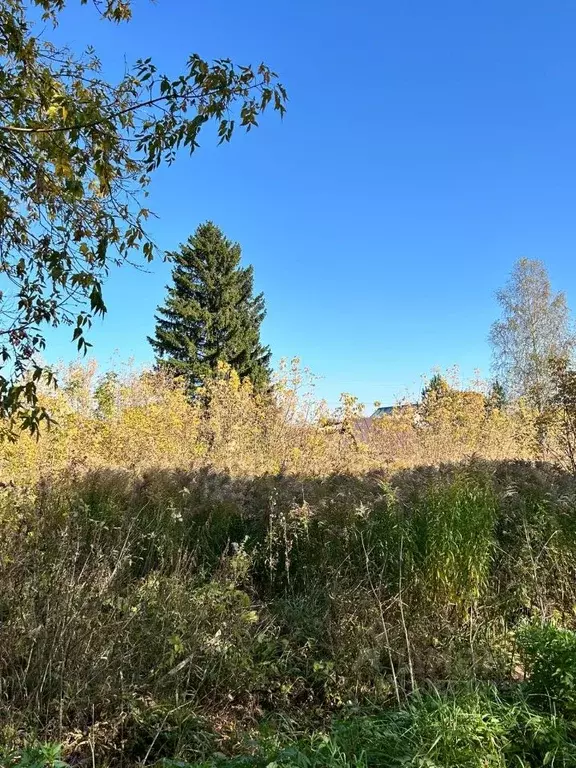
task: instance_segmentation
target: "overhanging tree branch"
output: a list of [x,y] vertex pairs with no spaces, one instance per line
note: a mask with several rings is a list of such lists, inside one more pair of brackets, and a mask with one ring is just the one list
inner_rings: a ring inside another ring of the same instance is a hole
[[[264,65],[238,68],[225,58],[211,63],[192,54],[182,75],[173,80],[159,74],[149,58],[139,62],[115,85],[95,75],[100,65],[93,51],[81,56],[35,36],[24,0],[0,0],[0,269],[11,286],[11,297],[3,297],[0,319],[0,338],[11,339],[11,345],[0,346],[0,415],[35,431],[45,416],[38,401],[34,379],[21,384],[28,371],[39,372],[32,362],[45,345],[43,326],[71,323],[73,340],[81,352],[87,349],[86,333],[95,314],[104,314],[103,282],[111,264],[144,263],[153,257],[155,248],[143,223],[150,214],[144,203],[152,171],[163,163],[171,163],[182,145],[194,153],[202,127],[212,122],[217,128],[219,142],[229,141],[238,126],[250,130],[268,107],[283,115],[287,96],[275,74]],[[112,21],[130,20],[130,0],[96,0],[99,12]],[[34,0],[54,22],[65,5],[65,0]]]

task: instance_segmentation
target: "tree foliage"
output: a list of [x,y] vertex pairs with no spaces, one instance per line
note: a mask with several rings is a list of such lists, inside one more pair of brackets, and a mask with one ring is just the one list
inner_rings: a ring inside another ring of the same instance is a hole
[[253,267],[240,267],[241,247],[227,239],[219,228],[208,222],[199,227],[178,252],[169,254],[175,264],[166,302],[159,310],[154,338],[149,339],[157,355],[160,365],[185,378],[191,392],[202,385],[208,377],[216,372],[220,363],[225,363],[233,368],[242,379],[248,378],[257,389],[266,388],[270,379],[270,350],[260,344],[260,327],[265,315],[264,295],[253,296]]
[[546,448],[556,461],[569,470],[572,474],[576,474],[576,371],[570,365],[570,361],[566,358],[551,358],[548,362],[548,367],[551,385],[551,394],[545,408],[539,416],[538,421],[539,432],[546,437]]
[[436,399],[441,397],[450,391],[450,387],[447,381],[439,372],[433,374],[422,390],[421,397],[423,403],[432,398]]
[[498,379],[491,382],[487,398],[487,404],[489,408],[503,409],[507,403],[506,392],[503,386]]
[[490,339],[493,350],[493,363],[494,371],[509,398],[525,397],[538,411],[542,411],[550,397],[552,389],[549,364],[551,358],[569,358],[574,346],[575,338],[564,293],[553,293],[545,266],[541,261],[522,258],[515,264],[508,284],[496,294],[501,308],[501,318],[492,325]]
[[[235,66],[228,58],[209,62],[192,53],[180,75],[174,78],[160,73],[150,59],[138,60],[118,82],[109,82],[101,75],[99,59],[93,49],[80,54],[46,40],[33,23],[34,12],[21,0],[0,0],[0,335],[0,415],[35,431],[46,414],[38,404],[36,383],[45,375],[37,355],[45,348],[44,326],[68,324],[80,352],[90,346],[85,336],[94,316],[106,313],[101,287],[111,265],[153,258],[155,247],[145,230],[150,211],[143,205],[151,173],[163,163],[172,164],[180,147],[195,152],[203,127],[214,124],[220,141],[229,141],[238,125],[250,130],[269,106],[283,115],[287,93],[268,66]],[[94,0],[95,11],[111,22],[130,21],[131,0]],[[55,25],[65,0],[34,0],[46,21]]]

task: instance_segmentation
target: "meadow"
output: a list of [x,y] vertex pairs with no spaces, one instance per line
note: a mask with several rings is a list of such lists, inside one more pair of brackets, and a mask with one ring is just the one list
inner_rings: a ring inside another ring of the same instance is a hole
[[0,445],[3,484],[0,493],[0,764],[29,766],[279,766],[576,766],[576,482],[551,442],[546,455],[529,408],[496,408],[482,392],[458,389],[414,412],[407,408],[359,432],[359,405],[348,395],[335,415],[316,400],[296,362],[281,370],[274,398],[257,395],[225,367],[193,405],[177,385],[157,374],[132,372],[97,379],[95,368],[75,366],[63,373],[61,390],[42,394],[57,422],[38,440],[27,437]]

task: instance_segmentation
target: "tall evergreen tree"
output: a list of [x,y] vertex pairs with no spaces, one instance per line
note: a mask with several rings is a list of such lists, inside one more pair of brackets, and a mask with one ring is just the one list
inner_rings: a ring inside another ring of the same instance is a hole
[[219,362],[225,362],[235,369],[241,378],[248,378],[258,390],[266,389],[270,379],[270,349],[260,344],[260,327],[265,315],[265,305],[263,294],[253,296],[253,267],[240,267],[241,247],[226,238],[220,229],[210,221],[199,226],[195,233],[177,252],[169,254],[175,265],[172,272],[172,281],[165,304],[159,308],[156,323],[155,338],[148,338],[156,353],[158,364],[185,378],[192,393],[216,369]]

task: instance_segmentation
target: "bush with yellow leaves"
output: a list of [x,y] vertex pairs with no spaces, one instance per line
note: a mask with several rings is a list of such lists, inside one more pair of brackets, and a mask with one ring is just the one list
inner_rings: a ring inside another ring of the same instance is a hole
[[41,477],[105,467],[143,470],[153,467],[192,468],[208,467],[234,475],[255,475],[283,473],[322,476],[337,472],[358,473],[481,457],[486,459],[539,458],[535,416],[520,403],[505,409],[494,407],[482,392],[449,387],[444,391],[430,393],[419,406],[405,406],[378,420],[362,418],[362,406],[352,395],[343,395],[340,407],[331,415],[325,404],[314,397],[312,376],[295,361],[280,368],[272,393],[256,393],[248,381],[241,381],[235,371],[223,364],[192,403],[187,397],[184,387],[161,372],[127,370],[98,377],[96,363],[72,365],[60,372],[61,387],[41,395],[55,422],[44,431],[39,441],[24,435],[16,444],[0,444],[1,481],[28,484]]

